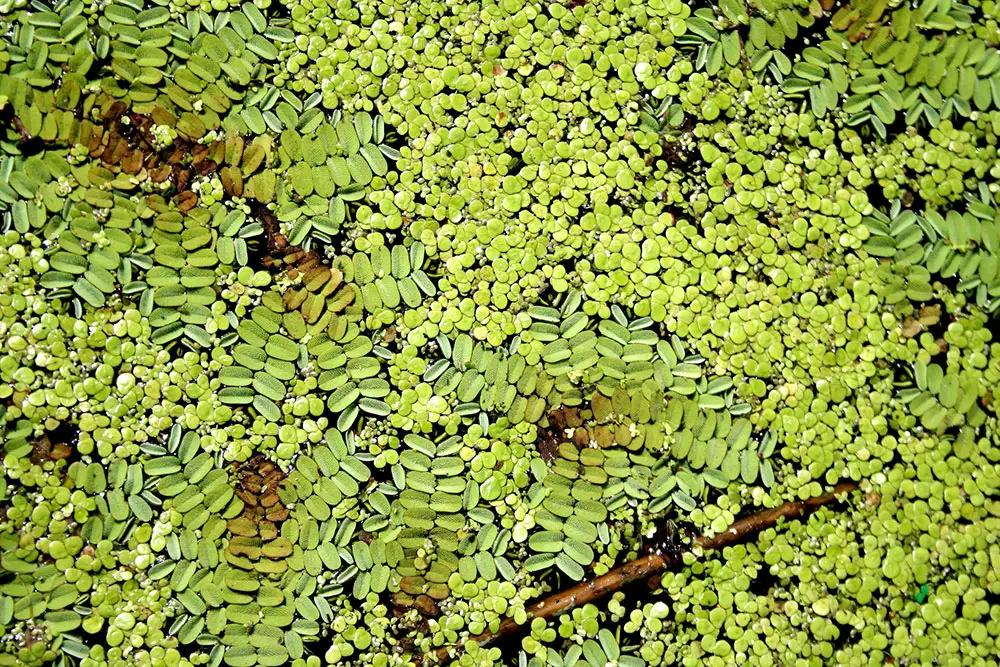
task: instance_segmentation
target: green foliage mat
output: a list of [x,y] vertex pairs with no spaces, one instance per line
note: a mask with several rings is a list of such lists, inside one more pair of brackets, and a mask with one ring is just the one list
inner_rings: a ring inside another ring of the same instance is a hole
[[[1000,311],[1000,6],[993,0],[720,0],[579,0],[552,2],[146,0],[0,0],[0,666],[115,667],[417,666],[512,617],[524,630],[498,647],[465,644],[453,662],[470,667],[637,667],[663,665],[996,665],[1000,659],[1000,344],[992,342]],[[686,552],[681,568],[554,618],[528,618],[535,601],[656,550],[675,548],[669,526],[708,537],[761,509],[821,495],[847,479],[862,491],[716,553]]]

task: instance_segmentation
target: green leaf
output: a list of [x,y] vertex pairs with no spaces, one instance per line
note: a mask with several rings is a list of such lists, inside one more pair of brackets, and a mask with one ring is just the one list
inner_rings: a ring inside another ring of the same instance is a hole
[[529,536],[528,543],[529,548],[537,552],[544,552],[559,553],[563,550],[564,542],[562,533],[557,531],[542,531],[534,533]]
[[741,475],[744,482],[748,484],[753,484],[757,478],[759,467],[759,460],[756,452],[748,450],[741,453]]
[[675,490],[671,496],[671,498],[675,504],[682,509],[689,512],[696,510],[697,505],[694,499],[689,495],[683,491],[679,490]]
[[[374,144],[365,144],[360,150],[362,155],[367,162],[372,172],[377,175],[382,176],[388,172],[388,165],[385,158],[380,150]],[[363,182],[362,178],[358,180]]]
[[565,553],[561,553],[555,558],[555,563],[558,568],[571,579],[576,581],[580,581],[585,577],[585,572],[582,566]]
[[589,545],[577,540],[571,539],[567,539],[563,544],[563,549],[567,555],[580,565],[585,567],[590,565],[594,561],[595,555],[594,551]]
[[90,305],[94,307],[103,307],[106,303],[106,298],[104,293],[81,276],[75,280],[73,284],[73,289],[76,294]]

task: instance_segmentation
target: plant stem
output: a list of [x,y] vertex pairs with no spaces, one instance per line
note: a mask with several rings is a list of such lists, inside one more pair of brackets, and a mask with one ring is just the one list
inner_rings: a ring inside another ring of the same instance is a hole
[[[582,582],[546,598],[528,608],[528,619],[537,618],[546,619],[614,593],[630,583],[645,579],[666,569],[678,560],[667,558],[658,553],[652,553],[627,563],[599,577]],[[741,541],[777,524],[782,519],[791,520],[801,518],[834,501],[840,496],[858,488],[856,483],[848,481],[839,483],[830,494],[799,501],[787,502],[773,509],[765,510],[736,521],[726,530],[712,537],[700,536],[694,539],[693,546],[704,551],[718,550]],[[490,644],[516,632],[524,626],[509,617],[503,620],[495,632],[489,631],[468,638],[453,646],[440,648],[426,654],[417,663],[426,665],[444,664],[462,654],[466,642],[473,641],[481,646]]]

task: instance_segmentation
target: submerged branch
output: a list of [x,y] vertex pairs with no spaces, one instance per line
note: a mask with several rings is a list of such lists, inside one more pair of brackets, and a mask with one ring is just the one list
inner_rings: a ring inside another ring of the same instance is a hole
[[[571,609],[605,597],[633,582],[645,579],[666,569],[678,560],[658,553],[653,553],[625,564],[601,576],[578,584],[548,597],[528,608],[528,618],[549,618]],[[762,511],[734,522],[727,530],[712,537],[700,536],[694,539],[692,546],[705,551],[716,550],[735,544],[775,525],[782,519],[791,520],[801,518],[834,501],[840,496],[858,488],[855,482],[841,482],[829,494],[800,501],[787,502],[775,508]],[[502,621],[496,632],[489,631],[469,638],[465,641],[474,641],[480,646],[494,643],[524,627],[508,616]],[[454,646],[441,648],[424,655],[421,662],[426,665],[443,664],[459,656],[464,649],[463,641]]]

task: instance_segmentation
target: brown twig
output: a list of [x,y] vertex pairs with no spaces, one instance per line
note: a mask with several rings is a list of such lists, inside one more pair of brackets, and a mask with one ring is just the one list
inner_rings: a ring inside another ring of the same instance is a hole
[[[670,564],[678,561],[657,553],[653,553],[625,564],[599,577],[583,582],[546,598],[528,608],[528,618],[549,618],[571,609],[604,597],[633,582],[645,579],[668,568]],[[727,530],[712,537],[700,536],[694,539],[693,546],[704,551],[717,550],[739,542],[777,524],[781,519],[792,520],[800,518],[835,500],[841,495],[856,490],[857,484],[849,481],[838,484],[830,494],[799,501],[787,502],[775,508],[763,511],[734,522]],[[465,642],[474,641],[480,646],[490,644],[525,627],[509,617],[503,620],[496,632],[487,632],[471,637],[451,647],[443,647],[426,654],[417,662],[426,665],[443,664],[460,655],[464,649]]]
[[837,485],[830,494],[814,497],[801,501],[787,502],[775,508],[760,512],[735,522],[725,531],[711,538],[697,537],[694,544],[704,550],[716,550],[736,543],[748,536],[753,535],[773,526],[782,518],[789,520],[800,518],[835,500],[841,495],[855,490],[857,486],[856,482],[847,481]]

